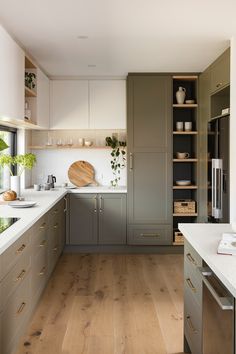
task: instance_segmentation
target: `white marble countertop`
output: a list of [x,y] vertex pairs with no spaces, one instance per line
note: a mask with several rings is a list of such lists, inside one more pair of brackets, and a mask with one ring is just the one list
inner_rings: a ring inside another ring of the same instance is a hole
[[22,192],[22,196],[27,200],[37,201],[37,205],[31,208],[27,208],[23,209],[13,208],[7,205],[0,205],[0,217],[7,217],[20,218],[17,222],[11,226],[0,235],[0,255],[12,244],[26,231],[51,208],[62,198],[68,193],[127,193],[127,188],[125,187],[112,188],[107,186],[90,186],[86,187],[71,189],[59,188],[59,187],[49,191],[41,191],[37,192],[32,189],[27,189]]
[[224,232],[231,232],[235,231],[235,227],[229,224],[179,224],[179,229],[183,234],[186,239],[203,259],[222,282],[226,287],[233,295],[236,299],[236,256],[226,255],[217,254],[217,250],[219,242]]

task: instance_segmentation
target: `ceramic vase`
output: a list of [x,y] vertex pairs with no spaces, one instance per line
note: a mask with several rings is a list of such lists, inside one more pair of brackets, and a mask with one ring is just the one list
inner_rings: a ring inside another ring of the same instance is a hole
[[186,89],[183,87],[179,87],[178,91],[176,93],[176,99],[178,104],[183,104],[185,100],[186,94]]
[[15,191],[17,195],[17,198],[21,197],[20,196],[20,176],[11,176],[10,179],[10,186],[11,190]]

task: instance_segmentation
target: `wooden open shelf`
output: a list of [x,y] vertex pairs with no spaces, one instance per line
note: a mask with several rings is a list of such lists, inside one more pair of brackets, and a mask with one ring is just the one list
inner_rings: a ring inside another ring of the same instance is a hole
[[25,56],[25,69],[37,69],[37,67],[29,57]]
[[198,213],[173,213],[173,216],[176,217],[194,217],[198,216]]
[[183,163],[184,161],[184,163],[189,162],[196,162],[199,160],[195,158],[186,158],[184,159],[173,159],[173,163],[174,162],[180,163],[179,162]]
[[25,97],[36,97],[37,96],[36,92],[32,90],[25,86]]
[[198,79],[198,76],[196,75],[175,75],[172,77],[174,80],[189,81],[194,81]]
[[176,108],[194,108],[198,107],[198,104],[173,104],[173,107]]
[[71,145],[73,146],[68,145],[64,145],[56,146],[57,145],[48,146],[44,145],[46,146],[29,146],[30,149],[39,150],[48,150],[71,149],[111,149],[110,147],[106,146],[92,146],[94,145],[87,147],[88,146]]
[[199,133],[196,131],[173,131],[173,134],[176,135],[196,135]]
[[184,189],[182,190],[192,189],[196,189],[199,187],[195,185],[181,186],[174,185],[173,188],[174,189],[179,190]]

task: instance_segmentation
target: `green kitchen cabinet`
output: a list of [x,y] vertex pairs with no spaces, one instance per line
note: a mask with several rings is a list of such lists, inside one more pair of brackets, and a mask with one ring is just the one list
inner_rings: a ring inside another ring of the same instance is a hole
[[106,194],[74,194],[70,195],[69,235],[69,243],[72,245],[105,245],[126,244],[126,195],[118,193],[110,193]]
[[211,94],[216,92],[229,85],[230,83],[230,49],[228,49],[210,66],[211,70]]
[[[134,231],[137,224],[145,230],[149,228],[158,229],[158,224],[163,225],[171,225],[172,221],[172,125],[172,104],[171,75],[158,75],[152,74],[148,75],[130,74],[128,77],[128,120],[127,125],[128,133],[128,243],[148,245],[153,244],[170,244],[172,236],[171,231],[160,238],[156,237],[138,237],[134,236]],[[163,239],[163,243],[159,241]]]

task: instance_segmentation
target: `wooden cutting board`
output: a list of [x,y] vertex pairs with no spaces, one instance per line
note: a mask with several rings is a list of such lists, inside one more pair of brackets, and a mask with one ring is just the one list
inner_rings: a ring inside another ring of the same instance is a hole
[[98,184],[95,180],[95,173],[94,168],[89,162],[85,161],[76,161],[70,166],[68,171],[68,175],[70,182],[78,187],[82,187],[86,186],[90,184],[98,185]]

